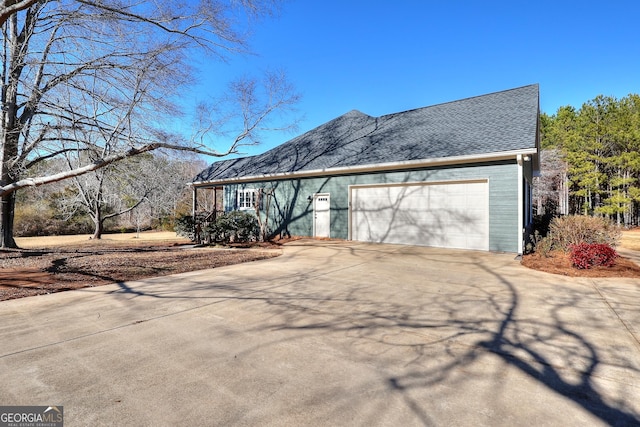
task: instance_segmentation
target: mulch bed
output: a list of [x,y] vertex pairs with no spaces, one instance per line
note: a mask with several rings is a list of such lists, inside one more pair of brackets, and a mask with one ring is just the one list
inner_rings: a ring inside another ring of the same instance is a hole
[[614,266],[610,267],[599,266],[588,269],[580,269],[573,267],[568,254],[558,251],[552,251],[547,258],[536,253],[525,255],[522,260],[522,265],[532,269],[550,273],[574,277],[599,277],[640,278],[640,266],[628,258],[618,257]]

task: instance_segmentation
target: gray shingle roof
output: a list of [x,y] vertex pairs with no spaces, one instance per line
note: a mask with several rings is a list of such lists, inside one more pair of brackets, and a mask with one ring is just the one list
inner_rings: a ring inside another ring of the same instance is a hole
[[379,117],[372,117],[355,110],[349,112],[260,155],[216,162],[199,174],[193,182],[215,181],[268,174],[278,174],[367,165],[484,154],[536,148],[539,89],[537,84]]

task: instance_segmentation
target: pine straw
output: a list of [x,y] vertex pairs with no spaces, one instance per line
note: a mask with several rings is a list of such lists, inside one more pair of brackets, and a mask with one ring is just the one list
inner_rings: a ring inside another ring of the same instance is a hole
[[640,266],[629,259],[622,257],[618,257],[613,267],[605,267],[599,266],[588,269],[580,269],[573,267],[568,254],[560,251],[552,251],[547,258],[537,253],[530,254],[523,256],[522,264],[527,267],[536,270],[573,277],[596,277],[640,278]]

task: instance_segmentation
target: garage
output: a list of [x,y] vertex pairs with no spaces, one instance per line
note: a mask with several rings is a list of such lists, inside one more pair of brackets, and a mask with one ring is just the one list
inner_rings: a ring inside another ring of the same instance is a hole
[[395,184],[389,185],[353,186],[349,188],[351,209],[350,232],[352,240],[370,242],[404,244],[464,249],[489,250],[489,197],[487,180],[478,181]]
[[524,232],[532,221],[532,185],[534,176],[539,172],[539,89],[536,84],[523,87],[375,117],[356,110],[350,111],[261,154],[215,162],[193,179],[194,214],[210,215],[210,207],[196,196],[198,189],[223,188],[223,211],[237,209],[237,192],[269,194],[271,202],[262,205],[259,214],[268,219],[267,227],[274,236],[303,236],[519,253],[523,253]]

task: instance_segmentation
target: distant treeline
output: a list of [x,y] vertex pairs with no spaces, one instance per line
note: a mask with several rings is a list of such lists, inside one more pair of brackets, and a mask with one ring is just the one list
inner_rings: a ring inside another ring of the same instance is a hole
[[541,176],[538,180],[535,191],[536,205],[540,213],[580,214],[604,216],[626,226],[639,225],[640,193],[640,95],[631,94],[621,99],[601,95],[583,104],[579,109],[570,106],[560,107],[554,115],[541,114],[541,143],[543,150],[541,158]]

